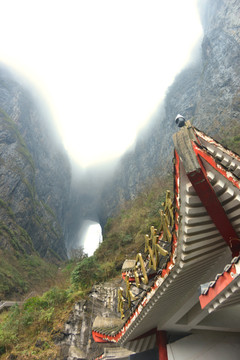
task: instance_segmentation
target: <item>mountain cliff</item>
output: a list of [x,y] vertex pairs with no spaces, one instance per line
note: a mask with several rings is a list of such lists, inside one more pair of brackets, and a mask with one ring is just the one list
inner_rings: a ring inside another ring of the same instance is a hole
[[[27,255],[31,256],[37,252],[43,257],[48,258],[66,257],[64,237],[68,246],[78,239],[79,226],[84,219],[99,220],[103,226],[109,217],[113,215],[119,205],[127,199],[133,199],[146,183],[150,183],[154,177],[161,178],[172,172],[172,159],[173,153],[172,134],[177,130],[174,119],[179,112],[196,126],[222,142],[232,141],[231,148],[238,152],[240,148],[240,84],[239,80],[240,68],[240,5],[238,0],[208,0],[201,3],[200,9],[204,31],[201,47],[201,54],[178,75],[166,95],[165,99],[147,128],[142,131],[137,140],[134,149],[129,150],[112,169],[92,169],[75,177],[70,191],[70,169],[68,160],[61,146],[49,132],[48,121],[26,89],[13,79],[5,69],[0,69],[0,236],[0,254],[3,258],[6,253],[14,250],[19,257]],[[57,333],[55,340],[62,348],[62,358],[86,357],[91,358],[99,348],[91,342],[91,329],[93,317],[100,314],[104,316],[114,310],[116,295],[112,286],[98,285],[87,300],[77,304],[62,333]],[[105,248],[116,245],[111,242],[112,237],[117,239],[116,252],[120,254],[120,247],[132,241],[129,230],[132,224],[123,211],[121,215],[128,233],[121,239],[115,229],[105,244]],[[156,196],[156,189],[152,188],[148,203]],[[145,215],[140,217],[139,223],[144,223]],[[3,280],[0,270],[0,285]],[[161,203],[159,197],[157,205]]]
[[[112,168],[92,169],[75,177],[70,191],[70,167],[63,149],[49,129],[49,119],[26,89],[2,67],[0,71],[0,111],[1,123],[0,134],[1,144],[0,197],[1,203],[2,235],[0,241],[1,248],[10,248],[21,233],[22,239],[15,247],[23,246],[26,252],[30,252],[34,249],[43,257],[59,256],[65,259],[66,253],[64,238],[67,248],[78,242],[79,229],[84,219],[99,221],[103,227],[108,219],[114,214],[118,206],[126,200],[133,199],[146,183],[150,183],[153,176],[161,177],[171,173],[173,152],[172,135],[176,130],[174,119],[179,112],[195,125],[221,141],[227,136],[238,132],[240,107],[240,87],[239,82],[240,60],[239,2],[234,0],[200,1],[200,10],[204,32],[199,55],[178,75],[168,91],[163,102],[147,127],[139,134],[134,148],[128,151]],[[11,235],[9,229],[13,229]]]
[[64,239],[65,227],[65,221],[69,197],[71,175],[69,162],[62,146],[54,135],[49,123],[49,117],[27,88],[21,84],[21,78],[16,80],[16,76],[10,74],[2,65],[0,71],[0,160],[1,164],[0,171],[0,251],[8,251],[12,250],[25,254],[31,254],[37,252],[41,257],[49,259],[66,259],[66,252]]
[[[178,113],[182,114],[187,120],[191,120],[194,125],[214,137],[224,142],[226,137],[236,135],[239,130],[240,106],[240,84],[239,80],[240,68],[240,22],[239,18],[240,8],[239,0],[220,0],[212,1],[199,2],[199,6],[204,32],[199,55],[193,54],[194,59],[181,73],[176,76],[175,80],[168,90],[164,100],[148,126],[139,135],[133,150],[129,150],[121,159],[115,171],[106,181],[99,193],[99,187],[92,185],[91,196],[91,208],[95,207],[101,224],[105,225],[107,217],[112,216],[121,202],[127,199],[133,199],[142,188],[144,184],[150,181],[153,176],[164,176],[171,172],[173,151],[172,135],[177,129],[174,119]],[[88,203],[85,203],[87,216]],[[96,174],[95,179],[99,179]],[[80,201],[84,203],[84,198]]]

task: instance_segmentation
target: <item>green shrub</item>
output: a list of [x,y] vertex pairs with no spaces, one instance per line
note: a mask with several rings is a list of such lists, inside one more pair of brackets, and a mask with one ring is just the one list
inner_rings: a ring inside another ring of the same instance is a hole
[[32,325],[32,324],[37,325],[38,331],[43,328],[49,330],[54,318],[56,308],[60,305],[64,304],[68,299],[69,294],[67,290],[63,290],[58,288],[53,288],[41,296],[32,297],[28,299],[24,304],[22,308],[17,305],[12,307],[9,311],[9,313],[2,323],[0,323],[0,355],[10,349],[18,342],[18,338],[20,334],[24,333],[25,329]]
[[20,327],[19,318],[20,310],[18,305],[14,305],[9,311],[9,315],[8,315],[6,320],[2,323],[0,323],[0,354],[3,353],[9,348],[16,343],[17,343],[18,337],[19,325]]
[[123,246],[124,245],[131,243],[133,240],[132,236],[128,234],[127,233],[125,236],[124,235],[121,241]]
[[102,279],[100,280],[107,280],[113,276],[114,276],[116,272],[115,269],[115,263],[112,261],[107,261],[109,262],[104,262],[104,263],[100,265],[100,274],[102,275]]
[[81,288],[85,289],[89,287],[96,281],[101,279],[102,271],[99,265],[94,256],[90,257],[84,258],[80,263],[79,262],[71,274],[71,282],[74,287],[77,288],[81,287]]
[[66,302],[68,294],[67,291],[54,287],[45,293],[41,298],[43,302],[47,302],[48,306],[54,306],[62,304]]
[[104,233],[109,231],[111,228],[114,221],[114,219],[109,217],[107,220],[106,224],[104,228]]

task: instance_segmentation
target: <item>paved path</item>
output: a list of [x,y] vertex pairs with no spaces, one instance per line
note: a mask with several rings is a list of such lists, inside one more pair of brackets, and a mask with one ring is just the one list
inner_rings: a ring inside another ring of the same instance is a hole
[[17,304],[20,305],[22,305],[25,301],[34,296],[37,296],[37,293],[35,291],[31,291],[33,292],[29,293],[23,301],[16,301],[4,300],[0,301],[0,312],[4,310],[6,308],[8,308]]
[[16,301],[1,301],[0,304],[0,312],[4,310],[4,309],[15,305],[16,304],[20,305],[24,302]]

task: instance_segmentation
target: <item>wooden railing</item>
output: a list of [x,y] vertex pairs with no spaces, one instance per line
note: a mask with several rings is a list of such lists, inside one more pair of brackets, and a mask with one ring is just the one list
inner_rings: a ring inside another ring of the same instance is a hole
[[[125,281],[125,290],[121,287],[118,291],[118,310],[121,314],[121,318],[123,319],[127,310],[132,308],[139,299],[143,291],[145,291],[144,286],[148,285],[150,280],[161,270],[160,264],[160,260],[164,257],[170,256],[171,250],[166,250],[166,244],[171,245],[174,225],[174,217],[173,204],[170,195],[170,191],[167,191],[165,201],[163,204],[163,210],[160,210],[160,225],[158,230],[152,225],[150,229],[150,236],[145,234],[145,243],[144,256],[140,253],[137,254],[133,267],[125,271],[123,270],[123,277]],[[133,287],[140,289],[136,293],[134,295]]]

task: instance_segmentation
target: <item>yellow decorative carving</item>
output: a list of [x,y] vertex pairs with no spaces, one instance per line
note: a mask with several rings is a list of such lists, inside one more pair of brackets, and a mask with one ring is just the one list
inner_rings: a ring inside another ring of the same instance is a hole
[[[158,236],[157,231],[152,225],[150,229],[151,233],[149,237],[149,235],[145,235],[145,244],[146,262],[144,262],[143,258],[141,253],[138,253],[136,257],[135,268],[134,266],[133,272],[135,281],[135,285],[139,288],[141,282],[147,285],[149,281],[146,267],[155,271],[158,269],[160,260],[160,255],[164,256],[168,256],[168,251],[163,248],[158,244],[159,234],[162,240],[170,243],[172,239],[172,234],[174,223],[174,216],[173,205],[170,196],[170,191],[167,191],[165,201],[163,204],[164,210],[160,210],[160,215],[161,221]],[[126,286],[126,296],[128,303],[128,308],[131,309],[131,303],[137,299],[133,294],[131,290],[131,284],[129,280],[129,276],[127,273],[125,278]],[[118,310],[121,314],[121,318],[124,319],[124,309],[123,304],[125,300],[123,294],[123,290],[121,287],[118,292]],[[139,278],[140,276],[141,273],[141,279]]]
[[128,307],[131,308],[131,304],[133,300],[134,302],[136,299],[136,298],[132,293],[131,289],[131,285],[129,281],[129,275],[126,275],[125,281],[126,283],[126,295],[128,302]]
[[137,266],[135,266],[134,273],[135,283],[138,288],[140,287],[140,283],[139,276],[137,270]]
[[159,265],[160,258],[159,254],[163,255],[164,256],[168,255],[168,251],[167,251],[161,247],[158,243],[158,239],[157,230],[153,227],[155,226],[151,226],[151,236],[145,235],[145,252],[148,252],[149,254],[150,261],[149,262],[149,267],[154,270],[156,271]]
[[[140,263],[140,267],[143,277],[142,276],[141,280],[144,284],[148,284],[148,278],[147,273],[145,267],[144,260],[143,262],[142,254],[140,253],[138,253],[136,259],[136,268],[138,269]],[[137,274],[138,280],[139,282],[139,278]],[[136,281],[136,278],[135,279]]]
[[161,209],[160,211],[161,223],[159,231],[163,234],[163,236],[162,240],[167,242],[171,242],[172,236],[171,232],[170,232],[168,219],[167,217]]
[[124,315],[124,309],[123,305],[125,301],[124,297],[123,296],[123,288],[120,287],[118,290],[118,312],[122,313],[121,314],[121,318],[122,320],[125,316]]
[[155,243],[157,236],[153,234],[156,234],[156,230],[152,225],[151,230],[151,234],[150,238],[149,235],[145,235],[145,253],[146,251],[149,255],[149,267],[154,270],[156,270],[159,262],[158,255],[158,253],[155,253]]
[[172,230],[174,223],[174,218],[173,205],[172,201],[170,197],[170,192],[168,189],[166,192],[166,198],[164,204],[163,202],[164,209],[164,213],[166,217],[168,225]]

